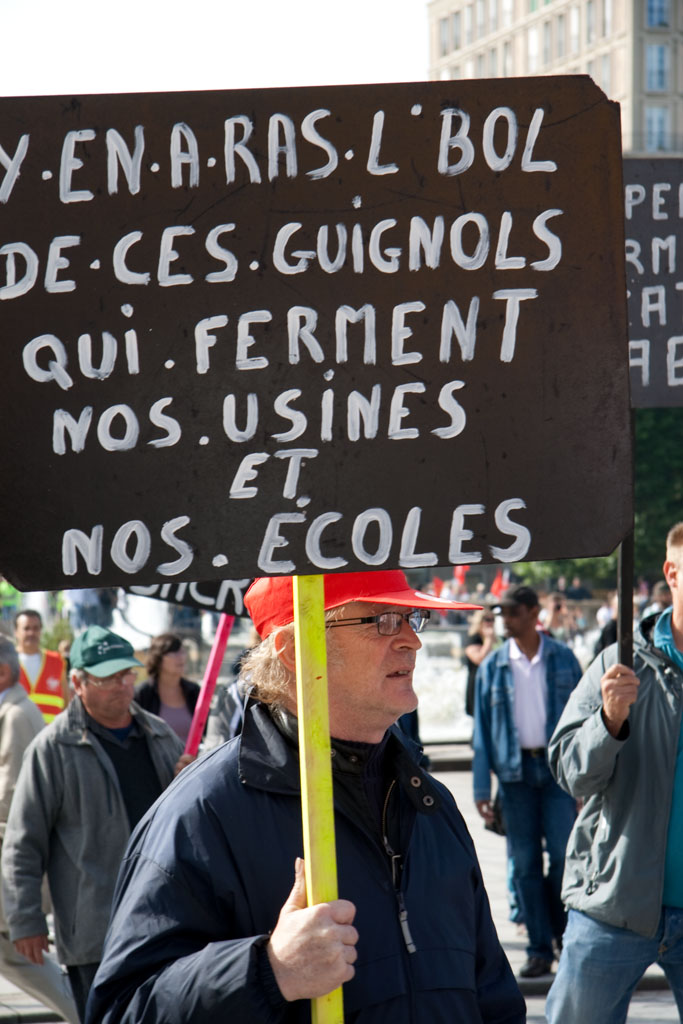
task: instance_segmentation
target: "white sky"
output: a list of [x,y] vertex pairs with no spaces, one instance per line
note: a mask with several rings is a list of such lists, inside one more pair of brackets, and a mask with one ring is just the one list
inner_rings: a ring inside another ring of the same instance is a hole
[[267,87],[274,86],[341,84],[427,80],[428,56],[427,0],[217,0],[48,0],[0,0],[0,34],[3,42],[0,64],[0,92],[1,96]]

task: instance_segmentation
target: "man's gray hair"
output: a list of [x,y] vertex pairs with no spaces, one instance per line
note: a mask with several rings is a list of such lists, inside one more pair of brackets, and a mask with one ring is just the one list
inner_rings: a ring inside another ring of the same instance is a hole
[[[276,652],[275,641],[275,632],[271,634],[251,649],[243,660],[240,675],[253,689],[253,695],[265,704],[282,705],[293,690],[294,676],[281,661]],[[294,627],[281,627],[287,629]]]
[[[282,706],[288,697],[296,701],[295,676],[282,662],[276,652],[276,636],[283,630],[294,632],[293,622],[276,630],[249,651],[243,661],[240,676],[252,687],[253,695],[263,703]],[[337,659],[336,647],[332,638],[328,634],[327,645],[327,657],[328,665]],[[345,605],[325,611],[325,620],[329,621],[343,617]]]
[[19,681],[20,673],[20,662],[14,645],[8,638],[2,637],[0,640],[0,664],[5,664],[9,666],[13,685]]

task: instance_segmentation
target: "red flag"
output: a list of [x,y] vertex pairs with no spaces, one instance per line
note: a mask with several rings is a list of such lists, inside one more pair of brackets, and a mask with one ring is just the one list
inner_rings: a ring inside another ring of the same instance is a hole
[[433,592],[436,597],[439,597],[444,586],[444,581],[437,577],[433,577],[432,582]]
[[456,582],[460,585],[464,585],[465,577],[469,571],[470,567],[469,565],[456,565],[453,571],[453,575]]
[[503,574],[503,570],[499,569],[490,587],[490,592],[494,597],[499,598],[505,587],[505,584]]

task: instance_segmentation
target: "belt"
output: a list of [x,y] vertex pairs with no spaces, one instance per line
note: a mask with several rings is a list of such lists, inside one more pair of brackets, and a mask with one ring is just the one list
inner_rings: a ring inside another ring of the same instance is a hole
[[530,756],[536,758],[545,757],[546,753],[546,747],[538,747],[536,748],[522,748],[522,753]]

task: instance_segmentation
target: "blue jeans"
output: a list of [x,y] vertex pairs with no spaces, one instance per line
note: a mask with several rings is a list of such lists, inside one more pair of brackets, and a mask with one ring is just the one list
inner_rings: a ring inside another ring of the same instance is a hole
[[630,1000],[638,982],[648,967],[656,962],[663,968],[675,997],[679,1014],[683,1020],[683,909],[664,907],[655,938],[648,939],[632,931],[608,925],[575,910],[570,910],[559,967],[548,997],[546,1008],[548,1024],[586,1024],[590,1021],[598,1021],[602,1024],[622,1024],[626,1021]]
[[[522,782],[501,782],[504,818],[514,867],[515,886],[529,938],[527,953],[550,962],[554,959],[552,941],[562,936],[567,921],[561,898],[561,887],[567,841],[576,816],[576,802],[556,784],[549,770],[546,757],[522,753]],[[548,858],[548,873],[544,875],[544,843]]]

